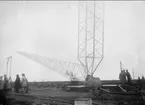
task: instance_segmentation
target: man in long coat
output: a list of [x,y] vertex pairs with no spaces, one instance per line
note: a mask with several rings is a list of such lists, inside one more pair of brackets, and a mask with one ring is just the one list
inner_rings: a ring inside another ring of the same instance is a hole
[[19,75],[17,75],[16,78],[14,88],[15,88],[15,92],[19,92],[20,87],[21,89],[21,84]]

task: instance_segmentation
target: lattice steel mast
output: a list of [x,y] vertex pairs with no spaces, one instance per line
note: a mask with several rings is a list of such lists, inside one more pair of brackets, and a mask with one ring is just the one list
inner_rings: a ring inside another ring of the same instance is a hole
[[94,1],[81,1],[80,3],[79,1],[78,24],[78,58],[85,71],[85,74],[88,75],[93,75],[96,70],[102,61],[104,56],[104,8],[103,3]]
[[78,79],[80,78],[84,79],[83,78],[85,74],[84,74],[82,66],[80,64],[71,62],[63,61],[57,59],[53,59],[45,56],[37,55],[32,53],[28,53],[19,51],[16,53],[18,53],[38,63],[46,67],[59,73],[66,77],[71,79],[72,80]]

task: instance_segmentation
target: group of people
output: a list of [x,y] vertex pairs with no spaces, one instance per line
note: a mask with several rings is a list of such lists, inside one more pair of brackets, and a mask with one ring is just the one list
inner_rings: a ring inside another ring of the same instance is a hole
[[131,78],[132,80],[130,73],[129,74],[128,70],[121,70],[121,74],[120,72],[119,77],[121,84],[130,83],[131,83]]
[[0,76],[0,90],[4,91],[2,90],[6,91],[4,92],[12,91],[13,87],[16,93],[17,91],[17,93],[22,91],[28,93],[28,81],[25,75],[26,74],[22,74],[21,80],[18,74],[16,76],[16,80],[13,82],[10,76],[8,79],[6,75],[4,75],[4,79],[3,80],[3,76]]
[[11,83],[13,83],[11,77],[9,77],[9,80],[5,74],[4,76],[4,80],[2,75],[1,77],[0,75],[0,90],[9,91],[11,91],[12,87],[13,84]]
[[27,94],[28,92],[28,81],[25,75],[26,74],[22,74],[22,78],[20,79],[19,75],[16,75],[15,86],[14,87],[16,92],[20,92],[20,89],[24,89],[22,91],[26,92]]

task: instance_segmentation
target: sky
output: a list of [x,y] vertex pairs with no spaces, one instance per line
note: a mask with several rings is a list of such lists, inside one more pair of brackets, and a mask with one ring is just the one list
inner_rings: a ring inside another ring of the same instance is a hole
[[[20,78],[22,73],[25,73],[29,81],[40,81],[44,80],[48,81],[52,81],[69,80],[58,73],[43,66],[15,52],[22,50],[23,51],[45,56],[60,60],[79,63],[77,58],[78,32],[78,1],[41,1],[43,2],[37,1],[18,1],[13,2],[7,1],[0,1],[0,64],[0,75],[4,75],[6,71],[6,57],[11,56],[13,57],[12,61],[11,76],[14,81],[16,74],[20,74]],[[100,79],[118,79],[120,71],[120,61],[122,61],[124,68],[129,70],[132,76],[132,68],[134,68],[135,79],[136,78],[145,74],[145,39],[145,29],[144,31],[145,23],[145,1],[134,2],[136,1],[121,1],[104,1],[105,9],[104,16],[104,59],[95,73],[94,76],[100,77]]]

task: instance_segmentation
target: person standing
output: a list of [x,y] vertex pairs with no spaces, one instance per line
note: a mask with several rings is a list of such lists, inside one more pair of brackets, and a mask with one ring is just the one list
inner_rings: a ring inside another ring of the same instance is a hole
[[4,76],[4,91],[7,92],[8,90],[7,86],[8,80],[7,76],[5,74]]
[[142,76],[142,80],[145,80],[144,76]]
[[14,84],[15,92],[17,92],[18,93],[20,88],[21,88],[20,78],[18,74],[17,73],[15,83]]
[[10,76],[7,84],[7,87],[9,91],[12,91],[12,85],[13,83],[11,78]]
[[1,88],[2,77],[1,75],[0,78],[0,86]]
[[122,75],[122,83],[125,84],[126,84],[126,75],[125,70],[123,70]]
[[1,76],[0,79],[0,90],[3,90],[4,88],[4,83],[3,76]]
[[127,71],[129,70],[126,70],[127,82],[130,83],[131,83],[131,76],[129,72]]
[[123,72],[122,69],[119,75],[120,82],[122,83],[122,76]]
[[25,75],[26,74],[22,74],[21,85],[25,92],[28,93],[28,81]]

